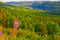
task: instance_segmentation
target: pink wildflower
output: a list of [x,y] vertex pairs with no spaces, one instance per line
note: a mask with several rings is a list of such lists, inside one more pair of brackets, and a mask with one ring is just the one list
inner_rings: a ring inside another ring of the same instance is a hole
[[2,34],[2,30],[0,30],[0,37]]
[[18,28],[19,24],[19,22],[17,18],[14,22],[14,28]]

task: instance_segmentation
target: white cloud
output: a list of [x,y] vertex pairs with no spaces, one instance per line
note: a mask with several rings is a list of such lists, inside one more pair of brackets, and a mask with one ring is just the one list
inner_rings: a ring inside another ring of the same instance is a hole
[[60,1],[58,0],[0,0],[1,1],[5,2],[14,1]]
[[35,1],[33,0],[0,0],[1,1],[5,2],[14,1]]
[[60,1],[58,0],[49,0],[52,1]]
[[60,0],[37,0],[40,1],[60,1]]

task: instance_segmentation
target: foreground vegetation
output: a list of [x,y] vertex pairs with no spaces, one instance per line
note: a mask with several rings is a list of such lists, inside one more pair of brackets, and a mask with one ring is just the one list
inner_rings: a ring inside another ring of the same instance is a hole
[[[40,10],[35,10],[23,8],[6,8],[8,9],[0,7],[0,31],[2,31],[2,35],[0,35],[0,39],[11,40],[59,40],[60,38],[60,16],[52,15],[51,15],[47,13],[46,15],[46,11]],[[15,18],[16,20],[16,16],[18,16],[19,20],[18,18],[19,22],[19,25],[18,29],[14,28],[13,27],[14,23],[13,25]],[[3,23],[4,23],[4,24],[3,25]]]

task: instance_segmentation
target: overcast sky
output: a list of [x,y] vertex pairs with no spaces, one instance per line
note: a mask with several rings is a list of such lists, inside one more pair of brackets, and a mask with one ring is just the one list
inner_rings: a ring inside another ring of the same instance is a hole
[[15,1],[19,1],[17,2],[22,1],[60,1],[58,0],[0,0],[1,1],[6,2]]

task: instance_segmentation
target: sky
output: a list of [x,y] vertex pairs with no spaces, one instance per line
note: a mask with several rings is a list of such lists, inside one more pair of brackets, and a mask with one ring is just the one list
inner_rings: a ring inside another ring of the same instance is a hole
[[0,0],[0,1],[5,2],[15,1],[19,1],[17,2],[22,1],[60,1],[58,0]]

